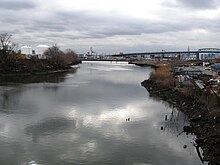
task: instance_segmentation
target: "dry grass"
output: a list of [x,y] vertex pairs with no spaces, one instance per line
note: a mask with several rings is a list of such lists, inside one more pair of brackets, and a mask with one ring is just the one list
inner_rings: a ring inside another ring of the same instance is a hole
[[158,66],[158,67],[153,73],[152,71],[151,78],[152,79],[156,80],[159,79],[169,77],[171,76],[171,68],[167,66],[162,65]]
[[171,68],[169,66],[163,65],[159,65],[156,67],[158,67],[155,71],[151,73],[150,79],[155,81],[161,85],[165,87],[170,87],[174,85],[174,79],[172,75],[171,74]]

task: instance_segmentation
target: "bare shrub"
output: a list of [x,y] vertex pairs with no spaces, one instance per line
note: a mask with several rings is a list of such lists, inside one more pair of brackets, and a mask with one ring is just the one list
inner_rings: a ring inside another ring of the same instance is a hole
[[161,65],[160,65],[155,71],[151,73],[150,78],[150,79],[155,81],[165,87],[169,87],[174,85],[174,81],[175,81],[172,75],[171,74],[171,68],[169,66]]
[[64,56],[64,52],[60,50],[58,46],[54,45],[56,46],[53,46],[47,49],[44,53],[44,56],[45,54],[49,62],[53,63],[51,64],[57,67],[65,67],[67,64],[64,59],[63,54]]
[[47,58],[54,66],[63,67],[68,67],[68,65],[73,64],[75,63],[77,59],[77,55],[76,54],[73,50],[69,49],[64,52],[60,50],[58,46],[53,46],[49,48],[44,52],[44,56],[45,54]]
[[77,55],[73,50],[69,49],[67,49],[64,54],[64,57],[65,63],[69,64],[67,65],[74,64],[77,60]]

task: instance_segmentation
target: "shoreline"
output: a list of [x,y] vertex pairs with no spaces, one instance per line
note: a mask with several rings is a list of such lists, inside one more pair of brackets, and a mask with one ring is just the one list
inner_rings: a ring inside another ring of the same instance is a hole
[[0,77],[9,77],[16,76],[14,77],[19,76],[28,76],[43,75],[52,74],[61,73],[65,73],[71,71],[72,71],[78,68],[78,67],[73,68],[71,67],[67,69],[50,70],[49,70],[41,72],[28,72],[24,73],[22,72],[12,73],[14,72],[8,73],[2,73],[1,72]]
[[37,59],[28,59],[30,60],[25,59],[23,60],[16,60],[11,62],[5,63],[3,62],[5,61],[0,61],[0,78],[3,77],[23,76],[30,76],[51,74],[60,73],[64,73],[75,69],[78,68],[73,66],[77,66],[82,62],[79,60],[77,60],[71,63],[67,64],[62,64],[58,62],[52,62],[47,60]]
[[[200,91],[195,88],[191,87],[190,91],[194,94],[184,94],[180,89],[173,86],[165,86],[157,79],[153,79],[151,74],[150,79],[142,81],[141,85],[146,88],[150,95],[150,97],[158,97],[167,102],[171,104],[186,115],[188,116],[190,122],[190,126],[184,126],[183,130],[186,134],[191,133],[196,136],[195,145],[198,155],[202,162],[207,161],[212,165],[216,165],[220,164],[220,109],[219,104],[215,107],[211,107],[205,100],[206,95]],[[157,71],[158,65],[153,66]],[[200,147],[203,151],[202,155],[200,152]],[[148,64],[144,64],[141,66],[149,66]]]

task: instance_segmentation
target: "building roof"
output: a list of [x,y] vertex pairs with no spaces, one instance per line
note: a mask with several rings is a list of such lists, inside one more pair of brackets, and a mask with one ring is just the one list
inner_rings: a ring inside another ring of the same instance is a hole
[[35,47],[39,48],[49,48],[49,46],[47,45],[39,45]]
[[23,49],[28,48],[26,49],[31,49],[33,47],[26,45],[25,45],[21,47]]

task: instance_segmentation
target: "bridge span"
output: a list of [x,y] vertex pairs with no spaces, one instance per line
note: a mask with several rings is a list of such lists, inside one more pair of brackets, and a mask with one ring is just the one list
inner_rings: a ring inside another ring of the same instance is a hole
[[184,60],[209,60],[217,58],[220,58],[220,49],[214,48],[204,48],[194,51],[189,51],[191,50],[185,51],[165,51],[165,50],[153,52],[144,52],[124,53],[116,54],[102,55],[90,54],[86,54],[79,56],[81,59],[86,60],[124,60],[128,61],[129,59],[136,60],[140,59],[159,58],[178,58]]
[[109,56],[114,58],[115,57],[140,57],[157,58],[159,57],[164,58],[174,58],[176,57],[186,59],[197,59],[208,58],[206,59],[215,58],[220,58],[220,49],[212,49],[208,48],[210,49],[200,49],[196,51],[165,51],[149,52],[129,53],[125,53],[110,55]]

